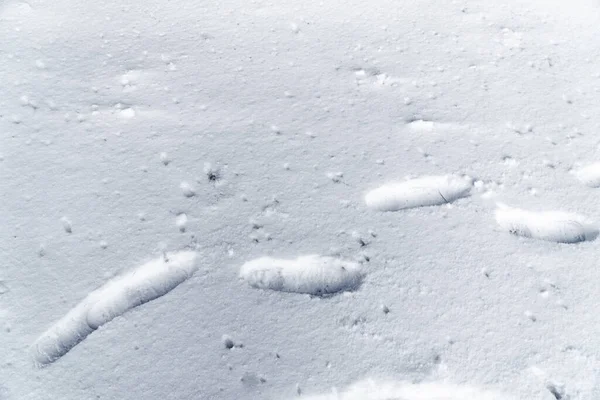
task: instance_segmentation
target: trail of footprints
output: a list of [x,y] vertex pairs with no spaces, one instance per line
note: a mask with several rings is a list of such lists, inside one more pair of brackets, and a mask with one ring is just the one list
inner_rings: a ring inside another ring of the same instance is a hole
[[[410,208],[440,205],[453,202],[461,198],[469,196],[473,183],[470,178],[453,175],[426,176],[396,183],[389,183],[368,192],[365,197],[367,207],[379,211],[396,211]],[[560,211],[533,211],[510,207],[499,203],[495,214],[495,219],[501,229],[517,236],[561,243],[574,243],[593,240],[598,236],[598,226],[582,215]],[[577,172],[577,177],[585,184],[592,187],[600,187],[600,162],[584,168]]]
[[[163,296],[192,276],[198,268],[198,254],[193,251],[182,251],[163,255],[111,280],[91,293],[40,336],[30,348],[35,365],[44,366],[56,361],[100,327],[133,308]],[[361,264],[336,257],[310,254],[287,259],[264,256],[244,263],[239,270],[239,277],[252,288],[324,297],[358,289],[365,277]],[[469,196],[474,183],[470,177],[455,175],[419,176],[402,182],[387,183],[366,193],[364,200],[368,209],[383,212],[390,212],[413,208],[448,204]],[[583,216],[560,211],[531,211],[499,204],[494,215],[500,230],[522,237],[569,244],[592,240],[598,236],[598,227]],[[349,388],[343,398],[363,398],[362,393],[371,393],[375,390],[386,396],[402,396],[412,400],[417,386],[366,381]],[[425,390],[433,396],[417,397],[425,399],[434,398],[440,392],[457,399],[485,398],[499,399],[500,395],[466,387],[434,386]],[[584,184],[590,187],[600,187],[600,162],[577,170],[574,175]],[[184,196],[189,198],[196,195],[194,188],[184,181],[180,186]],[[184,231],[187,217],[183,214],[177,218],[180,230]],[[71,234],[71,222],[63,218],[64,230]],[[165,167],[170,163],[166,153],[162,153],[160,158]],[[227,348],[234,348],[231,340],[230,344]]]

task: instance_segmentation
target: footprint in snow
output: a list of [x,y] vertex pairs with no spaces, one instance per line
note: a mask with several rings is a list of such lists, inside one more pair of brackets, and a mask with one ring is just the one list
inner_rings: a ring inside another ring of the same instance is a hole
[[252,260],[243,264],[240,270],[240,277],[254,288],[266,289],[285,292],[303,293],[320,296],[356,289],[361,284],[363,277],[360,267],[357,263],[346,261],[332,257],[316,255],[299,256],[294,259],[281,259],[269,257],[263,257]]
[[365,200],[367,206],[372,209],[380,211],[394,211],[405,209],[418,207],[439,205],[449,203],[458,199],[469,195],[472,187],[472,179],[455,175],[444,175],[442,176],[425,176],[403,182],[386,184],[367,193]]
[[580,182],[589,187],[596,188],[600,187],[600,162],[594,163],[580,169],[575,172],[575,175]]
[[556,242],[561,243],[575,243],[594,240],[598,235],[598,227],[581,215],[559,211],[530,211],[517,208],[513,208],[500,204],[495,213],[495,218],[500,227],[504,230],[515,235],[530,238]]

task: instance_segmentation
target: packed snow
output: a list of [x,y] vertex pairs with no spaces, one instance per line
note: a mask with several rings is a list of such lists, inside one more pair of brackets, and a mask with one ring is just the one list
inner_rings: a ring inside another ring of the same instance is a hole
[[582,168],[576,171],[576,175],[579,180],[584,184],[590,187],[595,188],[600,187],[600,163],[593,163]]
[[281,259],[269,257],[263,257],[249,261],[240,268],[240,277],[248,282],[250,286],[257,288],[288,292],[303,293],[315,295],[321,295],[332,294],[344,290],[356,289],[360,284],[363,278],[360,267],[357,263],[341,260],[331,257],[315,255],[299,256],[295,259]]
[[590,240],[594,240],[598,235],[598,226],[582,216],[576,214],[559,211],[531,211],[500,205],[496,211],[496,220],[502,229],[518,236],[562,243],[575,243]]
[[365,200],[367,206],[373,209],[381,211],[397,211],[402,209],[418,207],[439,205],[451,202],[455,200],[468,195],[472,185],[472,179],[449,175],[447,176],[430,176],[412,179],[405,182],[386,184],[367,193]]

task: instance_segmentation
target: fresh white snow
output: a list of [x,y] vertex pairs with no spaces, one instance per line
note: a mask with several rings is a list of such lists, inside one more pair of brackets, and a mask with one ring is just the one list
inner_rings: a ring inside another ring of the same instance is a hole
[[[595,0],[317,1],[313,2],[224,0],[218,1],[146,0],[88,2],[69,0],[7,0],[0,2],[0,274],[0,400],[161,399],[275,400],[329,396],[335,387],[339,397],[387,395],[427,400],[440,391],[447,397],[483,395],[517,400],[595,400],[599,398],[598,239],[600,216],[598,109],[600,102],[600,3]],[[137,268],[151,259],[152,273]]]
[[306,400],[390,400],[394,399],[405,400],[511,400],[512,397],[498,392],[482,389],[468,385],[461,385],[435,382],[421,383],[399,382],[380,380],[367,379],[353,384],[349,387],[342,390],[333,389],[329,394],[301,397]]

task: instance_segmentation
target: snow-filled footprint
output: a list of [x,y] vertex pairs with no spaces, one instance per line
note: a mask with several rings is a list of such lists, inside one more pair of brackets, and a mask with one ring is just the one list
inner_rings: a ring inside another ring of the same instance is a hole
[[188,251],[167,254],[144,264],[135,269],[115,278],[91,293],[39,337],[31,347],[31,352],[35,363],[40,366],[48,365],[60,358],[102,325],[133,308],[162,296],[193,275],[197,268],[197,253]]
[[576,214],[559,211],[544,211],[538,212],[509,207],[499,204],[495,213],[495,217],[497,222],[503,230],[515,235],[530,238],[556,242],[561,243],[575,243],[593,240],[598,236],[598,229],[597,225],[590,222],[583,216]]
[[600,187],[600,162],[594,163],[580,169],[575,172],[577,179],[585,185],[594,188]]
[[449,203],[458,199],[469,195],[472,185],[472,179],[455,175],[444,175],[440,176],[425,176],[403,182],[386,184],[367,193],[365,200],[366,204],[369,208],[381,211],[395,211],[409,208],[438,205]]
[[302,397],[302,399],[309,400],[389,400],[393,399],[404,400],[511,400],[515,398],[498,392],[475,387],[474,386],[432,382],[426,383],[393,382],[369,380],[365,380],[356,383],[344,390],[338,392],[335,388],[328,394]]
[[240,269],[240,278],[247,281],[249,285],[256,288],[287,292],[303,293],[320,296],[357,288],[362,281],[363,277],[360,267],[357,263],[346,261],[331,257],[316,255],[299,256],[294,259],[281,259],[269,257],[263,257],[246,262]]

